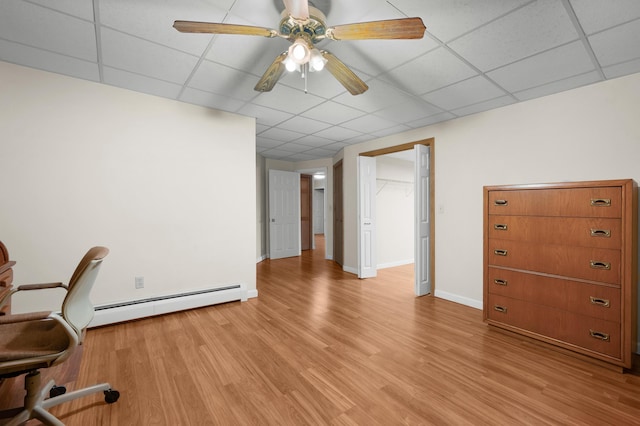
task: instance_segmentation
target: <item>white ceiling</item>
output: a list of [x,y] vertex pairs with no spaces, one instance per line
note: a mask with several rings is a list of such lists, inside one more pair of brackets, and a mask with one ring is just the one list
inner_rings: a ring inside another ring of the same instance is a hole
[[316,0],[313,4],[326,13],[328,26],[364,21],[419,16],[428,28],[423,40],[345,41],[322,41],[321,47],[332,52],[365,80],[371,89],[359,96],[351,96],[327,71],[309,74],[307,95],[300,74],[286,74],[270,93],[259,93],[252,89],[274,58],[288,47],[287,40],[233,35],[182,34],[171,27],[175,19],[246,24],[277,29],[282,4],[279,0],[1,0],[0,5],[0,60],[257,118],[257,152],[268,158],[296,161],[330,157],[345,146],[640,71],[640,0]]

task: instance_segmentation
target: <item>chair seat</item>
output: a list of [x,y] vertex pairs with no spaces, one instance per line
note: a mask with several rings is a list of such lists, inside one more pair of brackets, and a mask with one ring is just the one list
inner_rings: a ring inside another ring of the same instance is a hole
[[[11,322],[3,324],[2,331],[0,335],[0,363],[22,360],[20,364],[32,368],[30,364],[39,365],[44,364],[48,366],[56,359],[58,355],[69,348],[69,338],[63,327],[58,322],[51,319],[43,319],[39,321],[27,321]],[[3,318],[3,322],[11,321],[12,317],[18,317],[18,315],[11,315]],[[0,376],[6,372],[4,366],[0,370]]]

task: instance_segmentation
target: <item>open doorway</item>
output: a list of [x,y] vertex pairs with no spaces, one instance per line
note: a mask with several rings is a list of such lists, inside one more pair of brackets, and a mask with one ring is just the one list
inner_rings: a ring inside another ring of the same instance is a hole
[[376,193],[380,188],[393,183],[406,186],[407,191],[411,191],[408,179],[387,178],[387,182],[378,182],[377,175],[376,158],[390,153],[411,150],[415,159],[413,197],[414,201],[413,230],[414,286],[416,295],[433,294],[434,288],[434,221],[433,201],[434,191],[433,169],[434,159],[434,138],[360,154],[358,158],[358,225],[358,277],[363,278],[376,276],[379,263],[377,250],[378,240],[378,223],[376,201]]
[[[327,206],[325,186],[327,181],[327,167],[322,167],[318,168],[297,170],[301,175],[301,223],[303,246],[303,250],[322,250],[325,258],[330,258],[326,244],[315,246],[319,238],[324,241],[327,230]],[[308,239],[308,245],[303,241]],[[302,183],[304,179],[306,182]]]

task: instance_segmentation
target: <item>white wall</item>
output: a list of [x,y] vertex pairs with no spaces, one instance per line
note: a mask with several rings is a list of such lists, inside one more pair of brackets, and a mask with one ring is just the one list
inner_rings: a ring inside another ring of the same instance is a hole
[[345,267],[355,268],[357,264],[356,223],[356,159],[359,153],[371,150],[435,137],[435,258],[435,281],[436,295],[480,308],[482,304],[483,220],[482,198],[484,185],[632,178],[640,183],[640,74],[628,76],[458,119],[349,147],[344,149],[345,205]]
[[414,162],[386,156],[377,156],[376,161],[377,187],[376,192],[376,242],[378,269],[406,264],[414,262]]
[[[0,62],[0,129],[2,200],[0,211],[0,237],[16,262],[15,283],[67,281],[81,256],[93,245],[106,245],[111,251],[103,265],[93,296],[94,302],[100,304],[242,283],[255,295],[256,183],[255,120],[249,118]],[[29,310],[35,306],[16,296],[14,306]],[[145,289],[134,290],[135,276],[144,276]],[[59,307],[54,297],[50,304]]]

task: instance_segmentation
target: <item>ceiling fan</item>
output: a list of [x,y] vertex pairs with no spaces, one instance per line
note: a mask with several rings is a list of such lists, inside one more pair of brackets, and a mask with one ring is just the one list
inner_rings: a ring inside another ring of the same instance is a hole
[[254,89],[261,92],[271,91],[286,69],[292,71],[301,69],[306,77],[306,71],[319,71],[325,67],[353,96],[363,93],[369,88],[360,78],[335,56],[326,50],[320,50],[314,47],[315,43],[324,39],[339,40],[390,39],[421,39],[426,29],[421,18],[416,17],[357,23],[326,27],[326,18],[322,12],[309,4],[309,0],[283,0],[284,8],[278,30],[253,26],[231,24],[188,21],[175,21],[173,27],[182,33],[202,33],[262,36],[270,38],[280,37],[288,40],[292,43],[288,50],[279,55],[268,68]]

